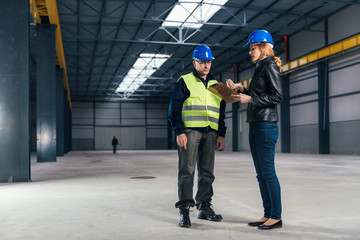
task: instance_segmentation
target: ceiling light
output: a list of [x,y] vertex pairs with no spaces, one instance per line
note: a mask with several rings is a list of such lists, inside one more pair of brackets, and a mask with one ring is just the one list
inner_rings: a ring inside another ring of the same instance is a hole
[[179,2],[171,11],[161,26],[166,27],[179,27],[181,26],[191,28],[201,28],[215,13],[220,10],[223,5],[225,5],[228,0],[179,0]]
[[127,98],[134,92],[154,73],[165,63],[170,56],[169,55],[161,54],[146,53],[142,53],[139,57],[135,62],[132,67],[124,78],[115,92],[124,94],[125,98]]

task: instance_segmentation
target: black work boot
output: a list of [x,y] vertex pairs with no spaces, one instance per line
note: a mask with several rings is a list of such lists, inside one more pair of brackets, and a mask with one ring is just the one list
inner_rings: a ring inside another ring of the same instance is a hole
[[179,207],[180,217],[179,226],[182,227],[186,228],[191,227],[191,223],[189,215],[189,208],[191,207],[187,206],[182,206],[184,207]]
[[220,221],[224,218],[221,215],[217,214],[215,214],[214,209],[213,211],[211,203],[207,202],[202,202],[202,203],[198,205],[199,212],[198,217],[200,219],[205,219],[211,221]]

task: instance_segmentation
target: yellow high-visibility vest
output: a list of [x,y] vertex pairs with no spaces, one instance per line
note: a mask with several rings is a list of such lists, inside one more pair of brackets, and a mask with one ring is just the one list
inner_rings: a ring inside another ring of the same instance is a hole
[[[206,127],[210,126],[213,130],[218,130],[218,125],[220,113],[220,103],[222,99],[216,95],[211,92],[207,90],[203,82],[199,78],[195,77],[193,73],[189,73],[189,74],[181,76],[184,80],[185,84],[190,92],[190,96],[184,102],[182,108],[182,119],[185,128],[198,127]],[[208,87],[217,82],[216,80],[208,80]]]

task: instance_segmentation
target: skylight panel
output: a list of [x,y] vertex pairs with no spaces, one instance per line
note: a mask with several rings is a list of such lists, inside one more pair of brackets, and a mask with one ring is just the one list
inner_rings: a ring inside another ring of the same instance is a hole
[[165,63],[170,56],[162,54],[142,53],[139,57],[135,62],[115,92],[118,93],[124,93],[128,97],[134,92],[154,73]]
[[179,0],[179,2],[171,11],[161,26],[166,27],[179,27],[181,26],[191,28],[201,28],[215,13],[221,9],[221,7],[229,0]]

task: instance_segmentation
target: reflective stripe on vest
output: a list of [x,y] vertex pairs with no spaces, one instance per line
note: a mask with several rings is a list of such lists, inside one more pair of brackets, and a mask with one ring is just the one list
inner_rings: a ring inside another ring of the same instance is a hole
[[[220,106],[221,98],[207,90],[205,86],[201,80],[195,77],[193,73],[189,73],[189,74],[182,76],[186,85],[190,92],[190,96],[184,101],[182,111],[182,120],[184,124],[185,128],[190,127],[205,127],[209,126],[214,129],[218,131],[218,124],[220,113]],[[215,80],[209,80],[208,86],[218,82]]]

